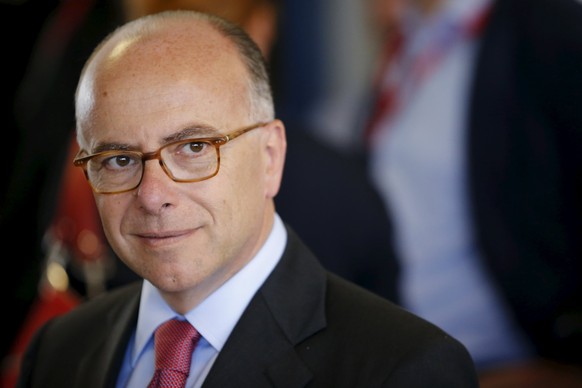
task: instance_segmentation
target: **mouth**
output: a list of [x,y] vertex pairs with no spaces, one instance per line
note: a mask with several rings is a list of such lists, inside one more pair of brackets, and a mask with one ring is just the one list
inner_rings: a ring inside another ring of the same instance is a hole
[[144,244],[153,247],[157,247],[172,244],[178,242],[182,240],[193,233],[193,230],[182,230],[178,231],[152,232],[136,233],[135,236]]

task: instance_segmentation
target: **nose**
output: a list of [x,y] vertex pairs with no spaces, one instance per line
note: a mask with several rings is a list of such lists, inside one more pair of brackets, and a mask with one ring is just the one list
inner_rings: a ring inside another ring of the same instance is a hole
[[136,190],[136,195],[141,207],[149,213],[157,214],[160,211],[173,203],[173,189],[174,183],[170,177],[164,171],[159,160],[149,160],[144,162],[144,167],[143,176],[140,184]]

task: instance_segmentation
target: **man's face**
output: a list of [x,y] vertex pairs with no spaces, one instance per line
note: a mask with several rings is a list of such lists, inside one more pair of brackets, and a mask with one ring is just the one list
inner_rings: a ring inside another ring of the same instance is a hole
[[[250,260],[270,230],[272,219],[271,200],[278,189],[280,177],[271,177],[273,164],[269,150],[275,131],[270,125],[251,131],[221,147],[219,175],[205,181],[190,183],[173,182],[165,173],[157,160],[146,161],[143,181],[136,190],[118,194],[95,194],[96,201],[107,238],[120,258],[137,273],[167,293],[185,292],[198,302],[223,283]],[[159,39],[130,44],[120,51],[114,50],[95,74],[95,82],[92,92],[93,101],[81,115],[81,126],[86,143],[80,146],[90,153],[99,148],[124,148],[146,152],[155,151],[185,130],[191,131],[188,138],[220,136],[251,124],[245,83],[247,78],[243,65],[234,57],[234,49],[220,37],[206,29],[199,39],[191,39],[182,47],[176,43],[183,41],[179,32],[171,33],[167,40],[177,39],[172,49]]]

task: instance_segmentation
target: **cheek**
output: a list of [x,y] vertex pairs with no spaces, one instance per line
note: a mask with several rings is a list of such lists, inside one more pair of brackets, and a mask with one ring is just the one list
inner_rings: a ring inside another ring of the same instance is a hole
[[237,199],[242,220],[239,221],[247,227],[261,223],[264,217],[266,203],[265,186],[265,179],[258,166],[254,166],[253,168],[249,167],[248,174],[244,175],[239,182],[239,195]]
[[256,161],[256,158],[249,155],[240,155],[242,157],[238,159],[244,161],[239,164],[229,163],[225,163],[225,168],[221,177],[221,182],[217,185],[221,189],[214,203],[218,211],[224,212],[223,216],[229,218],[231,222],[242,224],[250,221],[249,218],[256,220],[257,212],[261,212],[264,200],[264,179],[260,171],[259,165]]
[[118,199],[113,196],[108,196],[102,195],[96,197],[96,203],[98,211],[105,233],[108,238],[116,235],[115,230],[119,230],[119,226],[121,223],[121,219],[124,213],[123,209],[123,205]]
[[265,182],[265,176],[264,169],[260,161],[260,159],[252,155],[245,155],[242,160],[244,160],[236,171],[235,175],[232,179],[234,183],[233,189],[239,193],[239,196],[249,203],[255,203],[264,200]]

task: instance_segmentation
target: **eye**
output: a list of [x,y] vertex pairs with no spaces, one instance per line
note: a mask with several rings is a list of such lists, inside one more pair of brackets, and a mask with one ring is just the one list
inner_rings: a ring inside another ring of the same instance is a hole
[[213,148],[208,142],[202,141],[189,141],[183,143],[177,144],[176,147],[168,149],[174,157],[187,158],[197,158],[206,154]]
[[108,170],[121,170],[128,169],[140,164],[140,160],[136,156],[131,154],[117,153],[109,153],[96,158],[95,162],[100,168]]
[[206,147],[208,147],[208,144],[204,142],[189,142],[184,144],[180,152],[184,152],[186,154],[199,154],[204,152]]

